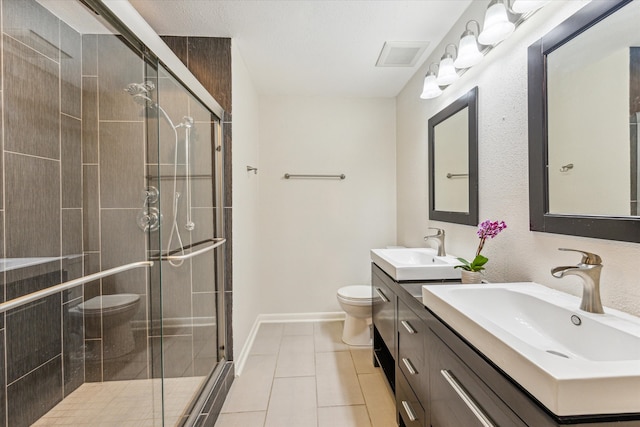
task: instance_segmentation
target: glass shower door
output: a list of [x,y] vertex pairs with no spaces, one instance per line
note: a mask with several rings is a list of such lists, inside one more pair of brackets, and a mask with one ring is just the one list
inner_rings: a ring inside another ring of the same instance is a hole
[[219,120],[180,84],[141,43],[95,1],[1,0],[0,87],[0,330],[0,426],[61,425],[164,426],[180,425],[198,415],[201,393],[224,357],[224,326],[221,321],[223,271],[222,252],[222,158]]
[[161,221],[160,233],[161,273],[160,295],[153,304],[153,319],[160,319],[161,330],[153,333],[152,344],[154,357],[153,378],[163,378],[165,425],[175,425],[185,421],[196,406],[196,400],[205,386],[207,380],[224,356],[222,343],[218,340],[220,328],[218,310],[222,296],[220,254],[223,239],[217,237],[223,235],[220,202],[221,192],[220,171],[221,151],[216,149],[219,139],[220,121],[195,98],[168,72],[160,66],[158,72],[158,105],[156,109],[158,136],[158,175],[150,178],[150,182],[159,189]]

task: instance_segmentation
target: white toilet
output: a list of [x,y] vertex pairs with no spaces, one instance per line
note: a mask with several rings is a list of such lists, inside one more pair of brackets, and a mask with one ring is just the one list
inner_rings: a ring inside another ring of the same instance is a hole
[[98,338],[102,335],[103,345],[103,359],[110,359],[122,356],[134,350],[135,344],[130,322],[138,310],[140,303],[140,296],[136,294],[113,294],[94,297],[75,307],[76,313],[83,316],[85,321],[85,333],[88,338]]
[[370,286],[366,285],[355,285],[340,288],[337,292],[337,298],[340,305],[346,314],[342,338],[343,342],[349,345],[356,346],[370,346],[372,342],[371,334],[372,300],[372,291]]

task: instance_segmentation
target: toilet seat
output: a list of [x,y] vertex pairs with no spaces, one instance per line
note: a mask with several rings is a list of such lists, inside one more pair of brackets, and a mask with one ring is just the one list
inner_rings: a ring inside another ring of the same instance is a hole
[[354,285],[340,288],[337,292],[337,297],[350,304],[357,305],[370,305],[373,299],[371,292],[371,287],[366,285]]
[[139,302],[140,296],[136,294],[115,294],[113,295],[106,295],[94,297],[78,305],[77,307],[79,311],[85,314],[113,313],[114,312],[127,309]]

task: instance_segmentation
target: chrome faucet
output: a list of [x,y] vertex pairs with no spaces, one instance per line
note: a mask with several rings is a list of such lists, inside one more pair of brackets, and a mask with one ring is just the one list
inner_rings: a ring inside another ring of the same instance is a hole
[[424,238],[425,242],[432,240],[436,242],[437,256],[446,256],[445,247],[445,231],[442,229],[429,227],[430,230],[436,230],[436,234],[425,236]]
[[580,263],[575,266],[562,266],[551,269],[552,275],[557,278],[561,278],[567,275],[575,275],[583,279],[583,291],[580,309],[591,313],[604,314],[601,302],[599,284],[600,286],[600,278],[602,267],[602,261],[599,255],[583,251],[563,248],[558,249],[562,251],[572,251],[581,253],[583,255]]

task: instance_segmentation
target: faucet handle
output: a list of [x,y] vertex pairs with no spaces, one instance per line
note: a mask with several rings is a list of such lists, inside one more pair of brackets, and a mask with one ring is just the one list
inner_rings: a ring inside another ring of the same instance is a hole
[[443,229],[432,227],[428,227],[429,230],[436,230],[436,234],[434,235],[426,236],[425,239],[428,237],[440,236],[444,236],[445,230]]
[[581,264],[592,265],[598,265],[602,264],[602,260],[600,256],[596,254],[580,250],[564,248],[558,248],[558,250],[563,251],[570,251],[577,252],[582,254]]

